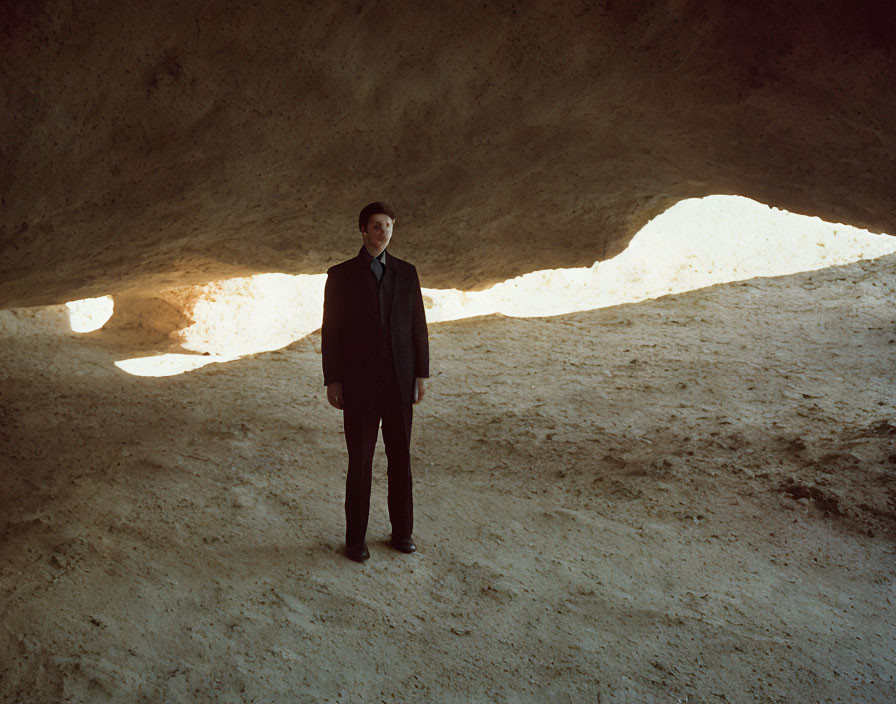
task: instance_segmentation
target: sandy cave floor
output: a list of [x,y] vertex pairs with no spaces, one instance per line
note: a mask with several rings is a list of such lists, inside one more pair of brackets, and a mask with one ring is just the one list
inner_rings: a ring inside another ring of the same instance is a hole
[[7,312],[0,364],[0,607],[0,701],[222,701],[888,702],[896,692],[896,557],[895,256],[816,272],[731,284],[647,302],[545,319],[479,318],[431,327],[434,376],[415,420],[416,555],[404,556],[388,548],[383,455],[378,455],[369,538],[372,559],[360,566],[341,556],[344,453],[340,419],[323,398],[317,333],[280,350],[170,378],[130,377],[111,363],[136,352],[126,338],[101,331],[78,337],[43,325],[27,311]]

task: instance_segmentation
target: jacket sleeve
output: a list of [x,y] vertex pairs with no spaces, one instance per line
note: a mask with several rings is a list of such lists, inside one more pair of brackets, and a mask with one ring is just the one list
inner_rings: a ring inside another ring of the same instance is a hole
[[414,372],[416,378],[429,378],[429,355],[428,332],[422,293],[416,268],[413,267],[414,282],[412,320],[412,340],[414,352]]
[[339,333],[342,328],[340,318],[341,314],[340,297],[334,273],[330,270],[326,281],[324,295],[323,317],[321,331],[321,347],[324,384],[329,385],[333,383],[342,381],[342,376]]

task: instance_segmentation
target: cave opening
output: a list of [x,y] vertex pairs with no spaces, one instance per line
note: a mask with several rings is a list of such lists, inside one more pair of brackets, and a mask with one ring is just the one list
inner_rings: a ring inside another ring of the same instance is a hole
[[[534,271],[478,291],[423,288],[429,324],[481,316],[546,317],[642,301],[740,280],[786,275],[878,257],[896,251],[896,238],[771,207],[742,196],[718,195],[682,200],[646,224],[618,256],[586,267]],[[170,334],[186,352],[167,352],[118,360],[115,365],[130,374],[141,376],[170,376],[254,354],[283,348],[320,328],[325,274],[297,275],[270,273],[211,282],[178,295],[185,303],[183,315],[192,322]],[[112,314],[112,296],[68,302],[73,331],[97,330]]]

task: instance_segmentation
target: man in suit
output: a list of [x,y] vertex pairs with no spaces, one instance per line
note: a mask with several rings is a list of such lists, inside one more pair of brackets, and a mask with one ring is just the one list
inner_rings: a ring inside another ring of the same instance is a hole
[[380,201],[365,206],[358,219],[363,245],[358,255],[329,269],[325,290],[321,345],[324,379],[329,403],[342,412],[349,461],[346,484],[346,556],[361,563],[370,557],[365,541],[368,522],[373,458],[380,422],[387,457],[388,507],[392,530],[391,545],[403,553],[414,553],[410,445],[413,406],[424,398],[424,379],[429,377],[428,336],[421,290],[415,266],[386,253],[395,221],[393,209]]

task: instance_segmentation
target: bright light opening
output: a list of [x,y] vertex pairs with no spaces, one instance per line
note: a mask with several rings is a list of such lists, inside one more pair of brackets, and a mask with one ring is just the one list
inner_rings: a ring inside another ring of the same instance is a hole
[[128,359],[115,362],[115,366],[132,375],[157,377],[172,376],[200,368],[212,363],[231,361],[238,356],[183,354],[176,354],[172,353],[146,357]]
[[635,302],[744,279],[785,275],[879,257],[896,251],[896,238],[770,207],[744,197],[719,195],[681,201],[643,227],[620,255],[589,267],[538,271],[497,284],[484,292],[465,292],[454,289],[426,291],[432,302],[427,319],[434,322],[498,313],[516,317],[550,316]]
[[114,310],[114,303],[111,296],[104,296],[95,298],[82,299],[66,303],[69,313],[71,329],[75,332],[82,333],[91,332],[102,328],[111,317]]
[[310,275],[264,274],[209,283],[192,290],[192,304],[186,312],[194,323],[178,332],[182,347],[198,354],[167,354],[123,360],[115,363],[122,370],[138,376],[169,376],[201,368],[209,364],[231,361],[245,355],[278,349],[306,336],[320,327],[326,274]]
[[[869,259],[896,252],[896,238],[769,207],[738,195],[683,200],[644,226],[621,255],[588,267],[538,271],[509,280],[481,292],[423,289],[429,324],[497,313],[518,317],[550,316],[634,302],[738,280],[784,275]],[[280,348],[320,328],[326,275],[298,276],[268,274],[211,283],[197,289],[192,309],[187,311],[194,323],[180,332],[183,347],[202,354],[147,357],[115,363],[131,374],[166,376],[246,355]]]
[[196,289],[197,296],[188,314],[194,322],[179,333],[184,348],[196,352],[230,356],[238,356],[282,348],[321,327],[324,287],[327,274],[311,275],[263,274],[210,283]]

